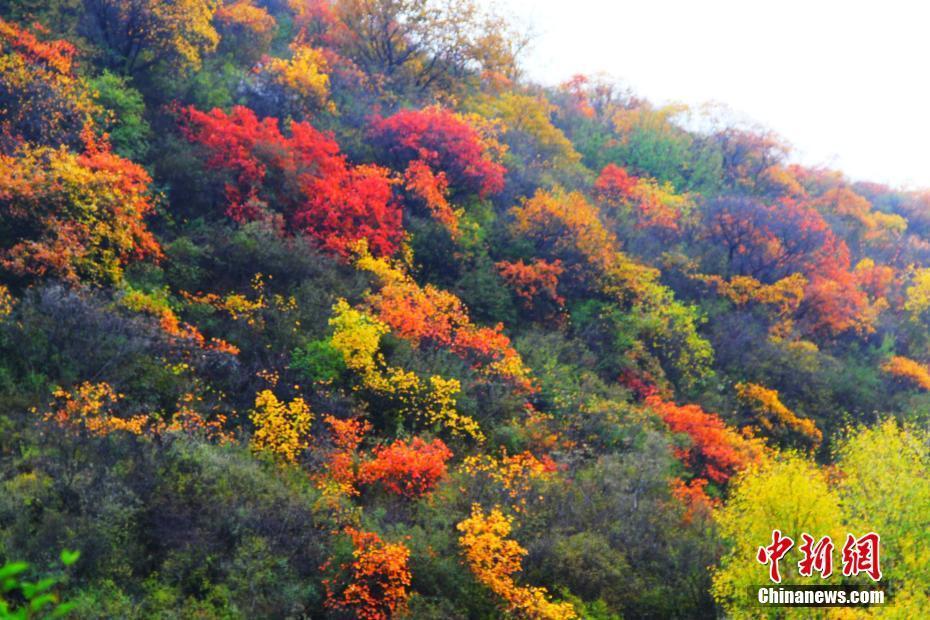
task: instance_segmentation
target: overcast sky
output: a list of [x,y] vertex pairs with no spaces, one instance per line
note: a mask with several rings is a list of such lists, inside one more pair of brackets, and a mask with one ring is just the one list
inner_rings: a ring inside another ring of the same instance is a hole
[[525,64],[531,79],[554,85],[577,73],[607,73],[656,103],[678,101],[694,105],[715,100],[777,132],[794,147],[799,162],[837,167],[852,177],[905,186],[930,187],[930,4],[915,0],[876,0],[872,2],[821,0],[557,0],[487,0],[532,29],[536,35]]

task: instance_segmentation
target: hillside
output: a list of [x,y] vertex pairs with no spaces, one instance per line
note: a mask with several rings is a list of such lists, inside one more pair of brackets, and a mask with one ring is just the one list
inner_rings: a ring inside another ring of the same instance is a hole
[[[880,608],[843,610],[845,617],[920,617],[930,606],[930,194],[851,180],[840,171],[794,165],[784,141],[761,128],[691,121],[699,111],[652,104],[607,79],[582,75],[551,89],[520,76],[524,34],[477,3],[400,0],[11,0],[0,4],[0,567],[0,618],[26,606],[79,618],[681,618],[754,617],[762,613],[749,592],[770,577],[756,553],[779,530],[801,545],[803,532],[836,544],[835,572],[824,580],[799,574],[794,548],[781,564],[782,584],[874,584],[874,575],[843,575],[840,556],[848,533],[881,535],[881,581],[892,602]],[[780,609],[778,617],[810,617],[811,609]]]

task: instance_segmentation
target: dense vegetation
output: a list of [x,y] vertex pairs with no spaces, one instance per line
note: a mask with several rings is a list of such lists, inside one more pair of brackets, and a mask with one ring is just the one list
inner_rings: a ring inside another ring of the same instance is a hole
[[[394,0],[11,0],[0,4],[0,562],[7,563],[0,615],[29,604],[89,618],[654,618],[758,615],[745,589],[767,577],[755,554],[777,527],[794,538],[879,531],[892,606],[846,613],[918,617],[930,607],[930,195],[848,180],[839,172],[790,164],[786,145],[770,133],[742,126],[688,122],[694,111],[653,105],[602,79],[581,77],[547,89],[520,78],[521,34],[470,2]],[[807,583],[790,561],[781,565],[786,583]]]

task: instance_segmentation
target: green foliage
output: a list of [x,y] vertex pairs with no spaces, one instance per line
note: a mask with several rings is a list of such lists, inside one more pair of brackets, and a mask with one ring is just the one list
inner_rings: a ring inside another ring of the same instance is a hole
[[[525,612],[597,619],[759,616],[745,589],[765,580],[755,553],[777,527],[790,536],[879,532],[892,604],[875,612],[900,617],[926,616],[930,533],[930,194],[850,182],[839,173],[793,165],[783,141],[768,133],[734,126],[697,131],[687,108],[655,106],[602,79],[578,77],[555,89],[530,83],[517,72],[522,37],[477,4],[402,0],[283,1],[15,0],[0,7],[0,135],[0,562],[0,617],[159,618],[494,618]],[[508,525],[504,588],[464,561],[458,526],[476,512]],[[384,446],[429,446],[438,433],[454,455],[439,469],[414,448],[391,451],[400,471],[431,471],[429,492],[400,497],[365,479]],[[747,383],[824,435],[811,453],[785,452],[761,414],[740,399]],[[770,442],[704,488],[695,455],[745,431]],[[287,415],[251,417],[258,394],[268,403],[299,403],[300,437],[288,436]],[[297,448],[278,463],[248,449],[290,437]],[[183,133],[179,111],[202,109],[199,144]],[[227,140],[231,108],[248,147]],[[481,432],[452,434],[444,423],[467,419]],[[35,576],[29,567],[58,565],[49,549],[63,549],[60,568]],[[350,239],[330,234],[338,225],[370,232]],[[373,215],[390,214],[389,244]],[[799,582],[794,562],[781,564],[788,584]],[[384,548],[355,549],[352,534]],[[529,595],[521,608],[500,592]],[[387,598],[384,575],[396,577]]]
[[342,353],[333,347],[329,339],[310,341],[303,347],[296,348],[292,353],[290,367],[301,375],[303,379],[311,381],[318,381],[326,383],[331,382],[339,377],[346,369]]
[[[8,562],[0,567],[0,620],[15,620],[37,618],[49,619],[66,617],[75,609],[75,602],[61,602],[58,590],[63,578],[56,576],[48,576],[33,582],[24,580],[23,576],[29,569],[29,564],[24,562]],[[76,551],[63,550],[60,555],[60,563],[66,568],[71,566],[80,558],[80,552]]]
[[124,77],[106,71],[89,82],[96,102],[106,112],[98,120],[101,129],[107,133],[115,152],[124,157],[134,160],[143,159],[146,155],[151,137],[151,128],[145,117],[145,103],[140,92],[129,85],[128,80]]

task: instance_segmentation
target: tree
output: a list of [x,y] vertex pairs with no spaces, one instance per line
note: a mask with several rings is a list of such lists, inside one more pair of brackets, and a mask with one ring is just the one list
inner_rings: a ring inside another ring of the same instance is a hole
[[131,261],[147,257],[159,257],[162,251],[143,220],[155,208],[149,192],[150,178],[143,168],[110,152],[107,146],[89,143],[82,154],[60,149],[23,145],[11,155],[0,154],[0,265],[10,274],[20,279],[52,276],[75,282],[82,280],[114,283],[121,280],[124,266]]
[[79,149],[85,141],[83,134],[99,109],[94,104],[85,83],[77,75],[74,67],[76,50],[72,44],[61,40],[42,41],[30,31],[0,19],[0,153],[11,154],[24,142],[56,148],[63,146]]
[[461,532],[459,542],[466,560],[475,578],[503,600],[509,613],[521,618],[540,620],[565,620],[577,617],[571,603],[555,603],[550,601],[545,588],[520,586],[515,583],[513,575],[521,570],[522,557],[528,552],[517,542],[508,538],[512,528],[513,518],[505,515],[496,507],[486,514],[478,505],[473,505],[470,517],[459,523],[456,528]]
[[456,412],[456,401],[462,386],[457,379],[446,379],[439,375],[433,375],[426,382],[413,372],[388,364],[380,348],[382,337],[391,331],[386,324],[362,311],[350,307],[343,299],[334,306],[334,314],[330,321],[333,332],[331,344],[342,356],[346,367],[358,375],[361,385],[367,390],[391,402],[403,418],[414,419],[447,430],[453,434],[470,437],[480,442],[485,437],[475,419]]
[[901,618],[927,608],[929,601],[924,585],[930,577],[930,537],[927,533],[930,522],[930,487],[926,482],[930,473],[930,456],[925,432],[909,426],[902,426],[890,419],[881,422],[870,428],[862,427],[851,429],[836,448],[837,466],[840,472],[838,489],[849,530],[857,533],[878,532],[881,536],[881,561],[885,580],[895,588],[891,598],[891,607]]
[[560,311],[565,303],[565,298],[558,293],[559,278],[564,270],[559,259],[549,262],[543,259],[535,259],[530,263],[526,263],[522,259],[515,262],[502,261],[495,263],[499,274],[518,297],[524,307],[531,310],[538,307],[553,306],[556,312]]
[[403,110],[389,117],[376,119],[370,129],[370,136],[382,155],[382,162],[399,171],[404,170],[413,161],[420,160],[430,166],[436,174],[444,173],[450,187],[455,193],[476,194],[482,197],[497,193],[503,189],[505,169],[498,161],[502,149],[494,136],[490,125],[475,115],[463,116],[436,106],[419,110]]
[[345,54],[371,75],[386,79],[398,89],[411,88],[418,91],[454,89],[462,80],[483,71],[513,75],[516,71],[516,57],[525,42],[506,22],[470,1],[456,2],[445,0],[418,2],[414,0],[336,0],[332,11],[349,34],[341,46]]
[[376,275],[381,283],[381,290],[367,299],[374,315],[396,335],[418,347],[436,347],[448,349],[484,375],[503,379],[524,394],[534,390],[529,370],[499,323],[492,327],[479,326],[473,322],[464,303],[452,293],[429,284],[421,287],[398,263],[372,257],[367,251],[361,251],[356,262],[358,268]]
[[256,395],[254,409],[249,416],[255,428],[250,444],[256,452],[266,451],[285,462],[293,463],[304,449],[309,448],[309,430],[314,416],[302,398],[298,397],[287,403],[279,401],[271,390],[264,390]]
[[692,212],[695,206],[689,195],[678,195],[669,183],[661,184],[652,179],[635,177],[622,168],[613,164],[607,164],[594,184],[598,200],[615,216],[632,212],[637,228],[651,228],[658,234],[663,229],[670,231],[678,231],[681,224],[681,220]]
[[217,48],[219,37],[212,22],[220,0],[177,0],[170,2],[155,0],[84,0],[85,11],[80,31],[100,46],[104,64],[118,72],[131,75],[161,63],[175,70],[199,69],[205,54]]
[[393,197],[392,183],[385,170],[374,166],[351,166],[333,139],[304,122],[291,122],[289,137],[284,137],[275,118],[260,120],[249,108],[235,107],[229,115],[218,109],[206,113],[191,107],[182,112],[183,129],[189,140],[203,145],[208,153],[208,166],[232,176],[225,186],[227,214],[239,223],[268,218],[273,212],[282,214],[291,231],[306,233],[317,241],[322,248],[345,257],[357,241],[364,239],[375,255],[391,255],[396,251],[402,235],[401,212]]
[[748,419],[767,435],[782,441],[797,441],[801,446],[816,449],[823,440],[823,433],[812,420],[798,416],[781,402],[778,392],[750,382],[744,382],[735,384],[738,399],[745,411]]
[[364,462],[360,468],[359,477],[361,483],[370,485],[379,484],[389,492],[410,499],[417,499],[430,493],[446,475],[446,464],[453,454],[441,440],[435,438],[430,444],[419,437],[415,437],[409,443],[398,439],[392,444],[375,449],[373,453],[373,458]]
[[[828,486],[826,472],[800,456],[788,453],[751,466],[732,481],[730,499],[716,512],[715,518],[728,550],[714,570],[712,591],[715,598],[728,614],[751,617],[758,614],[757,602],[746,595],[749,590],[767,579],[767,570],[756,558],[759,547],[770,543],[775,529],[794,540],[801,541],[801,533],[808,533],[818,538],[828,535],[834,540],[845,540],[839,495]],[[796,562],[785,559],[781,563],[780,571],[784,584],[800,584]],[[806,611],[795,617],[807,617]]]
[[120,281],[123,268],[130,260],[161,255],[158,245],[143,221],[154,208],[148,174],[143,168],[114,154],[107,142],[94,136],[94,115],[101,111],[92,102],[88,85],[75,74],[73,45],[60,41],[42,42],[29,32],[0,20],[0,266],[20,280],[49,275],[74,282],[84,279],[100,283]]
[[704,211],[706,233],[711,240],[719,245],[724,254],[728,274],[750,276],[766,283],[772,283],[795,272],[812,275],[837,255],[845,256],[848,264],[848,251],[843,241],[836,238],[821,215],[809,205],[793,200],[783,200],[779,202],[764,202],[755,198],[734,196],[712,199]]
[[760,461],[764,453],[761,443],[756,439],[742,435],[726,425],[717,414],[705,412],[698,404],[678,405],[663,400],[657,394],[648,397],[644,403],[659,414],[672,432],[686,434],[690,440],[690,446],[676,449],[676,455],[689,469],[693,475],[719,485],[724,485],[734,476],[751,465]]
[[352,554],[354,560],[340,566],[341,579],[331,578],[324,581],[326,592],[326,607],[337,612],[346,612],[362,620],[387,620],[404,611],[408,595],[407,589],[412,581],[408,563],[410,552],[404,544],[384,542],[376,533],[346,527],[345,533],[350,539],[354,548]]

